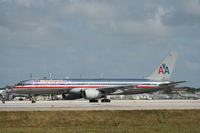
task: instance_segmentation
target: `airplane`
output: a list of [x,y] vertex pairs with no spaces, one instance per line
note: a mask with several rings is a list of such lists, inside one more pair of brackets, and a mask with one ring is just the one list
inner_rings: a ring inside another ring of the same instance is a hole
[[127,95],[145,93],[153,92],[168,89],[174,87],[180,83],[187,82],[183,81],[174,82],[170,81],[170,79],[177,56],[177,52],[171,52],[162,62],[151,75],[143,79],[87,79],[34,79],[22,81],[18,83],[12,87],[12,92],[20,94],[28,94],[33,104],[37,101],[32,97],[36,95],[55,94],[62,94],[63,100],[72,100],[82,98],[89,100],[89,102],[98,102],[98,99],[101,99],[101,102],[111,102],[111,100],[107,99],[107,95]]

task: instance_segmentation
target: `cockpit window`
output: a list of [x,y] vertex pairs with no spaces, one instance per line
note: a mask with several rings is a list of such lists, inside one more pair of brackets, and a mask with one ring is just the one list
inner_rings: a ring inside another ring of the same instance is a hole
[[16,86],[24,86],[24,81],[17,83]]
[[16,86],[22,86],[22,83],[17,83]]

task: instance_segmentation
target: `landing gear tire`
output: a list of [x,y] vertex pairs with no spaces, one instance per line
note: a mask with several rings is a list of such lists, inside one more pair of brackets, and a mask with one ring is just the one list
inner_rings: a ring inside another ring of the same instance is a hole
[[32,103],[36,103],[36,101],[34,97],[32,97],[30,98],[31,102]]
[[34,100],[32,100],[31,103],[36,103],[36,101]]
[[103,99],[101,100],[102,104],[104,102],[111,102],[111,100],[109,99]]
[[93,102],[97,103],[99,101],[95,99],[92,99],[88,101],[91,103]]
[[32,103],[36,103],[36,100],[34,94],[30,95],[32,94],[29,94],[29,99],[31,102]]
[[0,96],[0,100],[4,105],[5,101],[5,99],[1,94]]
[[5,99],[3,97],[2,102],[4,105],[5,103]]

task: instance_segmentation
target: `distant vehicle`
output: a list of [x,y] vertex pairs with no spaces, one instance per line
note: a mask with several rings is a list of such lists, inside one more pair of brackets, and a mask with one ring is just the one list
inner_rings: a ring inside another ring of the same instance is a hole
[[108,95],[127,95],[134,94],[147,93],[161,90],[170,88],[176,86],[177,84],[185,82],[185,81],[174,82],[170,81],[170,77],[172,73],[174,64],[176,63],[177,53],[171,52],[164,60],[156,69],[151,75],[144,79],[63,79],[45,79],[47,80],[42,79],[28,80],[22,81],[15,85],[14,85],[12,89],[14,93],[23,94],[27,94],[31,97],[32,103],[36,102],[32,96],[36,95],[51,94],[62,94],[63,99],[68,100],[72,100],[82,98],[87,99],[91,102],[98,102],[98,99],[101,99],[101,102],[110,102],[110,99],[105,98]]

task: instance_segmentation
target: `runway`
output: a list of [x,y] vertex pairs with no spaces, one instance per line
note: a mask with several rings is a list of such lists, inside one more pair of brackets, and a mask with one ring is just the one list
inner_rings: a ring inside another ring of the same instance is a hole
[[0,103],[0,111],[30,111],[55,110],[153,110],[174,109],[200,109],[200,100],[112,100],[111,103],[89,103],[88,101],[84,100],[74,100],[72,101],[37,101],[36,103],[32,103],[29,101],[8,101],[7,100],[5,104]]

